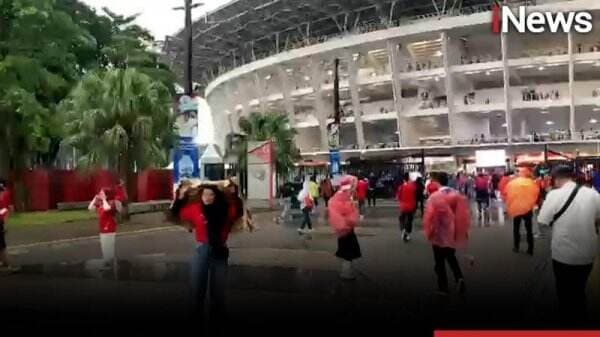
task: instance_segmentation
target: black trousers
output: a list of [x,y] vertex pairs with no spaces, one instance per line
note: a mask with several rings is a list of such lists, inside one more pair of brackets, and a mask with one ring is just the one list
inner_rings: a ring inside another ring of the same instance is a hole
[[456,250],[454,248],[446,247],[440,247],[433,244],[433,248],[435,263],[434,269],[437,275],[438,279],[438,289],[444,292],[448,292],[448,282],[445,263],[448,262],[448,263],[456,281],[463,279],[463,275],[459,264],[455,254]]
[[424,213],[424,198],[417,198],[417,208],[420,209],[421,215],[425,214]]
[[534,242],[532,228],[532,223],[533,213],[531,210],[529,213],[519,216],[515,217],[513,221],[513,226],[514,248],[519,250],[520,244],[520,227],[521,221],[524,221],[527,234],[528,252],[533,252],[534,246]]
[[555,277],[556,287],[559,304],[559,309],[561,317],[567,324],[580,324],[586,322],[586,295],[585,293],[587,281],[594,264],[582,265],[569,265],[553,260],[553,268]]
[[399,222],[400,230],[405,230],[407,234],[408,234],[412,233],[413,225],[414,213],[416,212],[403,212],[399,217]]
[[376,190],[372,189],[369,189],[368,192],[368,205],[371,206],[376,206]]
[[302,211],[303,213],[303,221],[301,227],[301,229],[304,229],[306,225],[310,229],[312,229],[312,224],[310,216],[312,209],[310,208],[305,207]]

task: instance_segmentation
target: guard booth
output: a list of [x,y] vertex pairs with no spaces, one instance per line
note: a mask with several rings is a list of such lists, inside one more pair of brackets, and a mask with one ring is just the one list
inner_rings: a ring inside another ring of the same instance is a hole
[[223,180],[225,177],[225,171],[224,162],[219,150],[218,146],[214,144],[209,144],[206,148],[203,154],[200,159],[201,173],[201,179],[206,180]]

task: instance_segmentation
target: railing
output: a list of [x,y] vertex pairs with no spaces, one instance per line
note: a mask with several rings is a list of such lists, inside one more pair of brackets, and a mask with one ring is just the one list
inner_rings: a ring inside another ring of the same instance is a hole
[[392,20],[384,23],[380,22],[366,22],[361,24],[351,31],[345,31],[338,33],[294,41],[290,43],[285,47],[278,50],[274,49],[262,54],[254,55],[255,57],[245,62],[236,63],[235,65],[221,66],[218,69],[218,73],[212,75],[212,80],[219,76],[240,66],[284,52],[326,42],[335,39],[343,38],[352,35],[356,35],[403,26],[419,23],[428,20],[439,20],[446,17],[450,17],[488,12],[491,11],[491,4],[481,4],[473,6],[456,9],[449,9],[442,13],[435,12]]

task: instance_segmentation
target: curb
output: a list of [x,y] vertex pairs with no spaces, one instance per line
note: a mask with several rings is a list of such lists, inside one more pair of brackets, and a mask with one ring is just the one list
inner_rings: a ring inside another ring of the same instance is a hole
[[[34,243],[11,246],[8,249],[9,254],[13,250],[32,248],[36,247],[52,245],[70,243],[82,241],[94,240],[98,239],[98,234],[93,236],[80,237],[74,238],[40,242]],[[116,232],[118,237],[148,233],[163,231],[183,231],[183,229],[179,227],[175,226],[164,226],[154,228],[131,231],[123,232]]]

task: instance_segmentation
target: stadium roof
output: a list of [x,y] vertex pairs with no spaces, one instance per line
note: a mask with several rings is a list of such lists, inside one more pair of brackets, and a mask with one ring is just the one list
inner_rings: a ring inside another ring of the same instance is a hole
[[[205,84],[224,71],[279,52],[322,41],[323,37],[353,32],[362,27],[370,29],[380,29],[424,16],[439,15],[455,15],[478,5],[489,4],[494,0],[235,0],[219,8],[193,23],[193,50],[194,82]],[[182,29],[176,36],[168,38],[163,49],[175,68],[181,71],[184,58],[184,32]]]

